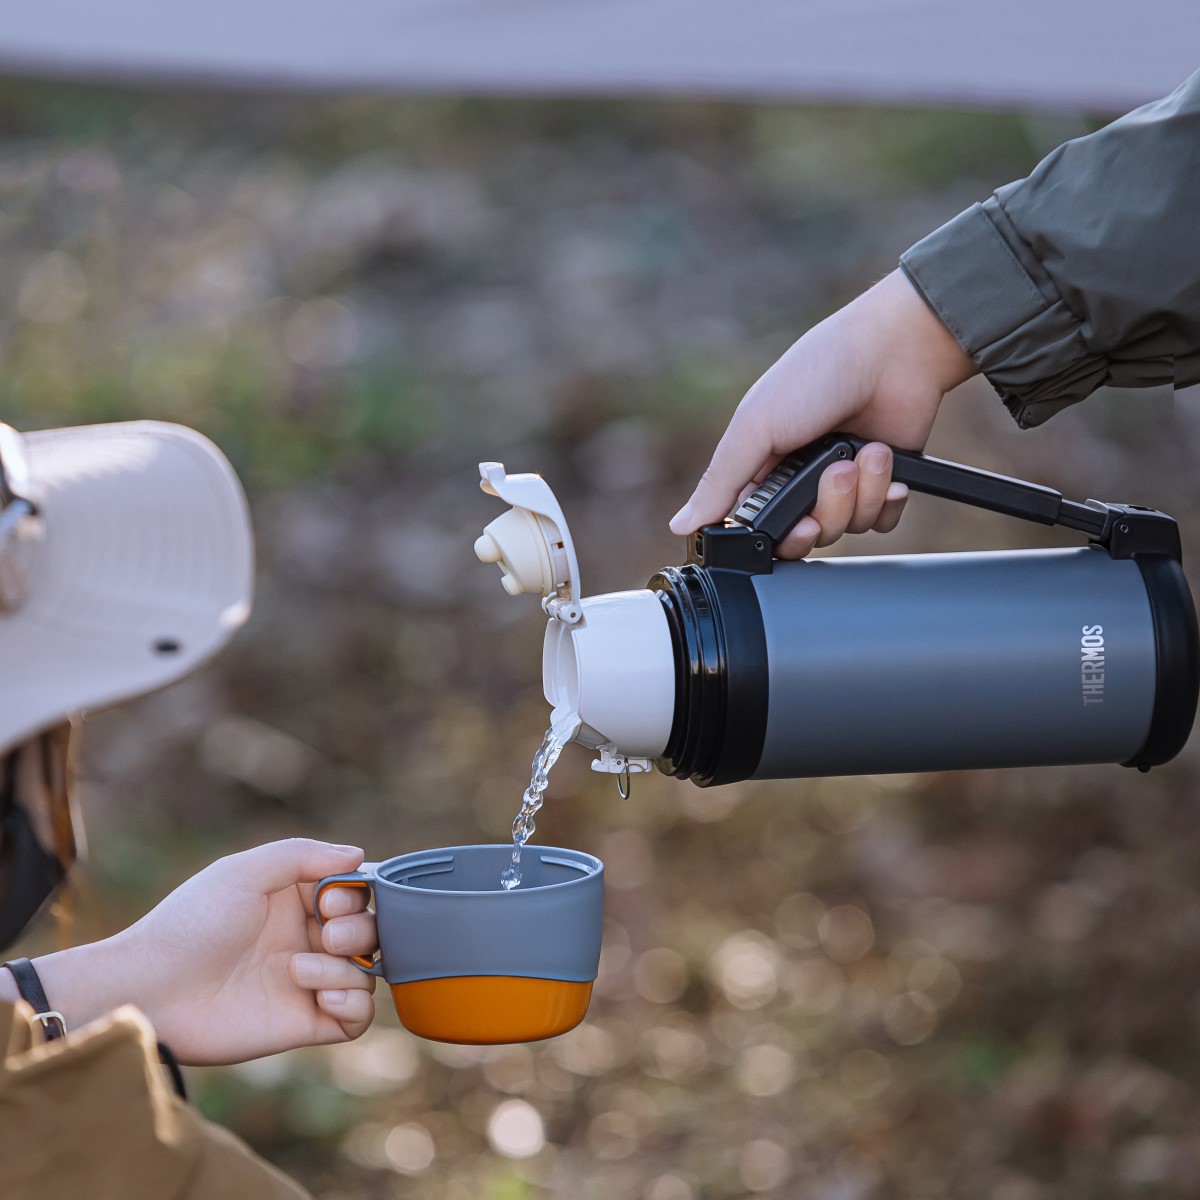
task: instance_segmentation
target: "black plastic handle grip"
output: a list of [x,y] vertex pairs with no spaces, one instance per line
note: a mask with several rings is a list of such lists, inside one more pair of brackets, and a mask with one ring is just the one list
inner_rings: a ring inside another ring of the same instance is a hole
[[[1110,521],[1110,506],[1068,500],[1051,488],[905,450],[893,449],[893,480],[907,485],[910,489],[1044,525],[1069,527],[1100,538],[1106,534]],[[868,442],[852,435],[834,434],[788,455],[734,513],[732,519],[777,543],[815,506],[820,478],[826,468],[839,461],[852,460]]]

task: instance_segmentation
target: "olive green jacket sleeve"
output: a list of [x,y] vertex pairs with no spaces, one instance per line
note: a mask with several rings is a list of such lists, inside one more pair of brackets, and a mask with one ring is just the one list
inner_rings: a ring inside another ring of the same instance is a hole
[[1061,146],[1040,163],[1028,178],[1006,185],[913,246],[901,258],[901,268],[996,388],[1021,427],[1035,426],[1104,385],[1139,387],[1200,383],[1200,71],[1168,96],[1134,111],[1097,132]]

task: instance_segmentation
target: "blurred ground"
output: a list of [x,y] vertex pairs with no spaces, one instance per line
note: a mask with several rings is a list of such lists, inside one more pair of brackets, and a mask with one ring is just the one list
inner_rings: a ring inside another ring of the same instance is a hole
[[[90,725],[82,796],[94,846],[74,936],[98,936],[134,916],[213,855],[295,833],[361,841],[375,858],[426,845],[506,836],[547,711],[540,694],[540,612],[506,597],[470,546],[497,506],[477,490],[475,463],[489,457],[548,476],[573,523],[587,593],[637,585],[681,551],[666,529],[740,393],[799,332],[891,267],[910,242],[1081,128],[976,115],[667,104],[499,103],[206,97],[20,85],[0,90],[0,386],[5,416],[21,427],[145,415],[185,421],[215,438],[242,472],[256,513],[261,577],[252,625],[203,675]],[[537,838],[599,852],[610,869],[610,915],[598,994],[584,1027],[547,1045],[480,1052],[417,1043],[386,1016],[354,1047],[292,1054],[229,1071],[191,1071],[199,1103],[328,1200],[365,1198],[716,1200],[753,1196],[848,1200],[986,1195],[1001,1200],[1195,1196],[1200,1189],[1200,844],[1196,749],[1146,778],[1113,767],[696,788],[660,777],[637,780],[627,803],[571,749],[555,771]],[[1196,554],[1196,412],[1166,396],[1104,396],[1021,435],[984,385],[950,400],[931,449],[1086,495],[1154,504],[1179,515]],[[917,499],[889,549],[949,549],[1042,543],[1038,531]]]

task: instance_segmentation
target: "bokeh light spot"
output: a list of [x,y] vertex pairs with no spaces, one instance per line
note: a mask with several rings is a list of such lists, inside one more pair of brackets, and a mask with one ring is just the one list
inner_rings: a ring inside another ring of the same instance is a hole
[[934,1030],[937,1020],[936,1008],[931,1000],[923,993],[909,991],[893,997],[884,1008],[883,1019],[888,1035],[899,1045],[913,1045],[925,1040]]
[[645,1067],[647,1073],[661,1078],[672,1079],[681,1078],[695,1073],[703,1068],[707,1062],[708,1052],[704,1039],[693,1031],[667,1026],[659,1026],[650,1030],[643,1038],[643,1047],[647,1060]]
[[829,909],[818,921],[818,934],[822,947],[831,958],[840,963],[854,962],[868,953],[874,942],[874,929],[870,918],[866,912],[854,905],[840,905]]
[[588,1147],[595,1157],[604,1160],[614,1161],[630,1157],[638,1149],[638,1122],[631,1113],[620,1111],[610,1111],[599,1114],[589,1123],[586,1136]]
[[642,998],[658,1004],[670,1004],[681,996],[687,985],[687,963],[680,954],[666,946],[645,951],[635,963],[633,974],[634,988]]
[[739,1175],[744,1186],[752,1192],[763,1192],[772,1190],[782,1185],[791,1173],[791,1162],[789,1153],[784,1147],[770,1140],[761,1139],[748,1142],[742,1150],[739,1165]]
[[643,1200],[695,1200],[695,1192],[689,1183],[677,1175],[672,1174],[660,1175],[650,1182],[643,1194]]
[[747,1048],[738,1059],[735,1071],[735,1078],[738,1088],[748,1095],[764,1097],[777,1095],[785,1090],[793,1080],[795,1073],[795,1066],[792,1054],[782,1047],[770,1044],[758,1044]]
[[542,1118],[533,1106],[522,1100],[509,1100],[502,1103],[493,1111],[487,1126],[487,1135],[489,1143],[496,1152],[510,1158],[526,1158],[537,1154],[545,1146],[545,1134]]
[[602,1027],[589,1021],[554,1041],[551,1048],[551,1052],[556,1062],[566,1070],[576,1075],[595,1076],[604,1074],[616,1065],[616,1048],[610,1034]]
[[812,959],[790,965],[785,975],[785,986],[792,1001],[802,1012],[812,1015],[823,1015],[830,1012],[842,1002],[845,994],[845,980],[842,971],[832,963],[819,959]]
[[774,996],[778,988],[778,955],[773,945],[759,933],[747,931],[727,938],[717,949],[712,958],[712,967],[715,980],[730,1002],[740,1008],[756,1008],[768,1003]]
[[355,1041],[337,1047],[329,1056],[330,1070],[334,1080],[340,1088],[351,1094],[368,1095],[392,1091],[410,1082],[420,1070],[420,1060],[414,1040],[410,1035],[400,1029],[372,1028]]
[[420,1174],[431,1165],[436,1154],[433,1139],[428,1130],[415,1122],[394,1126],[385,1137],[383,1146],[384,1154],[390,1166],[399,1173],[410,1175]]

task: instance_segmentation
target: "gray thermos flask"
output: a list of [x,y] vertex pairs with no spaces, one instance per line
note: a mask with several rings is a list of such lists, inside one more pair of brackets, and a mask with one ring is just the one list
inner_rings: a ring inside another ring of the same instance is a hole
[[622,773],[653,768],[706,786],[739,780],[1112,762],[1146,769],[1175,757],[1191,733],[1200,681],[1200,644],[1175,521],[1163,513],[1133,505],[1066,500],[1053,489],[917,454],[896,450],[893,477],[915,491],[1087,535],[1088,544],[1051,549],[775,560],[774,547],[815,503],[820,474],[835,461],[854,458],[865,442],[836,434],[786,458],[724,524],[706,527],[689,538],[686,564],[663,568],[644,589],[580,599],[577,561],[565,520],[547,485],[536,475],[507,476],[499,463],[480,464],[484,489],[514,505],[475,543],[480,559],[501,563],[508,592],[540,591],[549,619],[543,663],[544,686],[560,735],[599,751],[594,769]]

